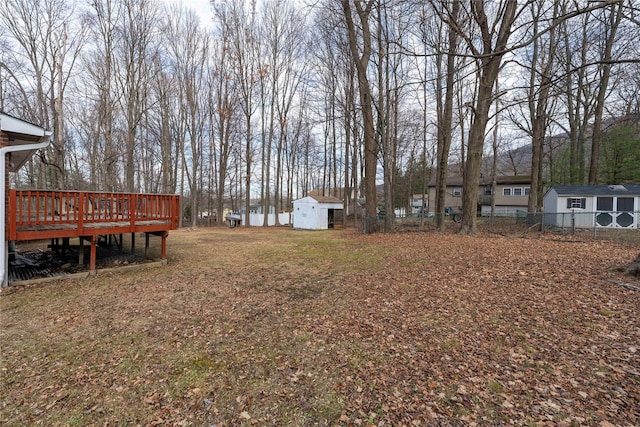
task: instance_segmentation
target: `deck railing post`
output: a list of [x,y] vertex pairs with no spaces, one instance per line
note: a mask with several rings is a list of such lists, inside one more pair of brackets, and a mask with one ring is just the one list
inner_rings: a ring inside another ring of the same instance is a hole
[[33,208],[34,210],[35,208],[35,213],[30,210],[29,214],[30,214],[29,218],[32,219],[30,218],[36,217],[35,221],[37,222],[39,217],[40,217],[40,204],[41,206],[40,200],[40,196],[39,194],[36,190],[34,193],[35,202]]
[[180,196],[176,195],[174,195],[172,199],[171,213],[173,221],[174,221],[173,225],[174,229],[178,229],[180,222]]
[[130,210],[129,208],[130,221],[131,231],[134,232],[135,222],[136,222],[137,210],[137,195],[135,194],[130,194],[129,196]]
[[84,206],[85,200],[84,196],[84,192],[80,192],[79,195],[79,201],[78,199],[79,206],[77,214],[78,216],[78,229],[81,234],[84,230],[84,211],[85,213]]

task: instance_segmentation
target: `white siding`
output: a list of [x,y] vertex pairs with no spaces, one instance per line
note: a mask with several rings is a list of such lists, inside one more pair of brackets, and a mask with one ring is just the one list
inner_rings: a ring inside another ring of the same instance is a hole
[[[554,188],[551,188],[545,195],[543,200],[544,204],[544,224],[559,227],[567,227],[573,225],[578,228],[591,228],[595,226],[599,228],[640,228],[640,214],[636,212],[640,209],[640,197],[633,195],[628,196],[621,194],[584,195],[576,194],[564,194],[560,197]],[[615,212],[616,208],[616,201],[618,197],[634,197],[634,203],[633,210],[637,213],[629,212]],[[612,197],[614,201],[614,213],[602,212],[597,212],[597,201],[598,197]],[[568,199],[584,199],[584,208],[571,207],[567,207]]]
[[328,219],[330,209],[339,210],[343,210],[343,205],[340,203],[321,203],[310,197],[306,197],[293,202],[293,228],[313,230],[325,230],[329,228]]
[[305,197],[305,198],[297,200],[293,202],[293,228],[316,230],[314,229],[318,229],[318,215],[320,211],[318,202],[310,197]]
[[[264,214],[250,213],[250,226],[257,226],[261,227],[264,223]],[[291,218],[290,220],[291,213],[288,212],[278,213],[279,225],[289,225],[291,222]],[[268,226],[275,226],[275,214],[271,213],[272,214],[268,214]],[[244,221],[244,216],[242,218]]]
[[543,205],[545,209],[545,212],[557,212],[558,195],[554,188],[550,188],[544,196],[543,201]]

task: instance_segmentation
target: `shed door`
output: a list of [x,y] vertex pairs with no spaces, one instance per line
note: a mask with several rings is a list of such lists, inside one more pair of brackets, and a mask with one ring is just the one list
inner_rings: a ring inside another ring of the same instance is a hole
[[634,197],[618,197],[616,201],[616,205],[618,213],[616,218],[616,222],[617,226],[625,228],[630,228],[634,226],[634,218],[633,214],[634,206]]

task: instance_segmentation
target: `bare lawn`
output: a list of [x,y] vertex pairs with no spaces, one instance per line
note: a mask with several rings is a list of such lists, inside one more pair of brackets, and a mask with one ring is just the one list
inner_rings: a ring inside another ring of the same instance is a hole
[[413,425],[640,426],[640,292],[619,285],[632,280],[610,269],[633,261],[640,248],[602,241],[583,242],[553,235],[514,238],[492,235],[473,237],[432,233],[362,235],[351,230],[308,232],[283,229],[206,229],[173,231],[168,240],[168,266],[109,273],[84,280],[65,280],[3,292],[0,298],[0,425],[88,426],[151,425],[185,426],[288,425],[396,426]]

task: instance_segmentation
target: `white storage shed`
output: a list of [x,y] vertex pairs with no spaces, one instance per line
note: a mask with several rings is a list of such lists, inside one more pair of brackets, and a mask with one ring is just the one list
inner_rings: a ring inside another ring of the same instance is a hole
[[335,227],[338,224],[342,225],[343,221],[343,202],[339,199],[334,197],[314,196],[307,196],[293,202],[293,228],[299,229],[318,230],[324,230]]
[[586,228],[597,227],[633,229],[640,228],[640,184],[625,184],[621,185],[579,185],[575,186],[561,185],[552,187],[548,190],[543,199],[544,211],[544,224],[552,226],[566,226],[571,223],[578,228]]

